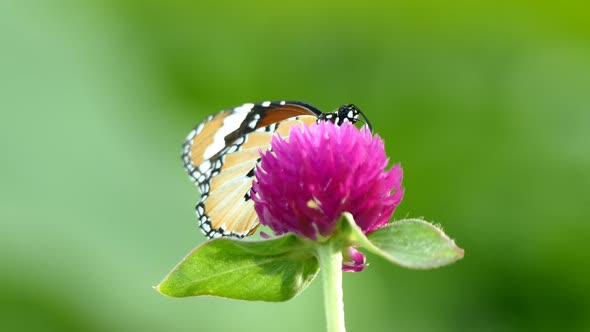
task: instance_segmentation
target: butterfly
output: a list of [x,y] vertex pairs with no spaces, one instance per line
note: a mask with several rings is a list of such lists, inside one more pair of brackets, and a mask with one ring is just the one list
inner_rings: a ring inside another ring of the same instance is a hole
[[[258,103],[249,103],[222,111],[209,116],[194,128],[188,135],[183,145],[182,159],[191,179],[195,182],[201,192],[201,197],[196,206],[196,212],[201,230],[208,238],[227,237],[243,238],[254,233],[259,225],[251,196],[251,190],[255,166],[260,160],[260,151],[267,151],[270,147],[271,138],[276,133],[286,138],[293,126],[309,125],[316,122],[327,121],[340,125],[347,121],[353,123],[360,121],[373,130],[365,115],[353,104],[343,105],[333,112],[324,113],[310,104],[298,101],[266,101]],[[360,114],[364,120],[359,119]]]

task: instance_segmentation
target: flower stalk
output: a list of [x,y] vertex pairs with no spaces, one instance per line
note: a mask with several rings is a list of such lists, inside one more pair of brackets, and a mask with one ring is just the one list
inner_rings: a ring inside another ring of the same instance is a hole
[[340,245],[338,240],[332,238],[327,241],[322,243],[318,243],[316,247],[316,254],[319,261],[324,293],[324,302],[326,319],[328,332],[345,332],[344,308],[342,284],[342,263],[343,259]]

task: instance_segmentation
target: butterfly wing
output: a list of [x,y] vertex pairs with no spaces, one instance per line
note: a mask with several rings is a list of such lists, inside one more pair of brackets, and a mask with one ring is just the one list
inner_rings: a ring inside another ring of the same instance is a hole
[[260,157],[259,150],[265,151],[269,148],[272,136],[275,132],[284,137],[290,132],[291,127],[315,122],[321,112],[311,105],[299,102],[290,102],[282,101],[247,104],[211,115],[196,127],[188,136],[183,147],[183,160],[189,174],[196,183],[202,194],[196,209],[200,227],[209,238],[225,236],[242,237],[253,234],[258,225],[258,219],[254,209],[250,194],[254,173],[254,168]]

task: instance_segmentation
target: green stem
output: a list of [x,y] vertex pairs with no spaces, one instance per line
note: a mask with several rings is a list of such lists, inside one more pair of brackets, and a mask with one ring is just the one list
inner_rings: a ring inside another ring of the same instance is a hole
[[317,253],[323,282],[324,296],[324,301],[328,332],[345,332],[344,311],[342,284],[342,259],[341,246],[337,246],[337,241],[329,240],[326,243],[318,244],[317,249]]

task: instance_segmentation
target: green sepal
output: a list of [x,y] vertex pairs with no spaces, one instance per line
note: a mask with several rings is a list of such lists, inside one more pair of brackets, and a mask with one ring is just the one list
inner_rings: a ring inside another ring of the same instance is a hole
[[340,221],[339,227],[346,238],[349,244],[362,247],[394,263],[404,267],[418,269],[426,269],[438,267],[452,263],[464,256],[464,250],[458,247],[439,227],[420,219],[409,219],[393,222],[365,236],[362,231],[355,223],[351,215],[345,212]]
[[175,267],[172,271],[155,289],[163,294],[174,297],[181,297],[205,295],[244,300],[277,302],[289,300],[306,288],[318,273],[319,267],[317,260],[313,254],[313,247],[305,240],[300,238],[293,234],[288,234],[271,240],[249,241],[226,238],[220,238],[208,241],[196,248]]

